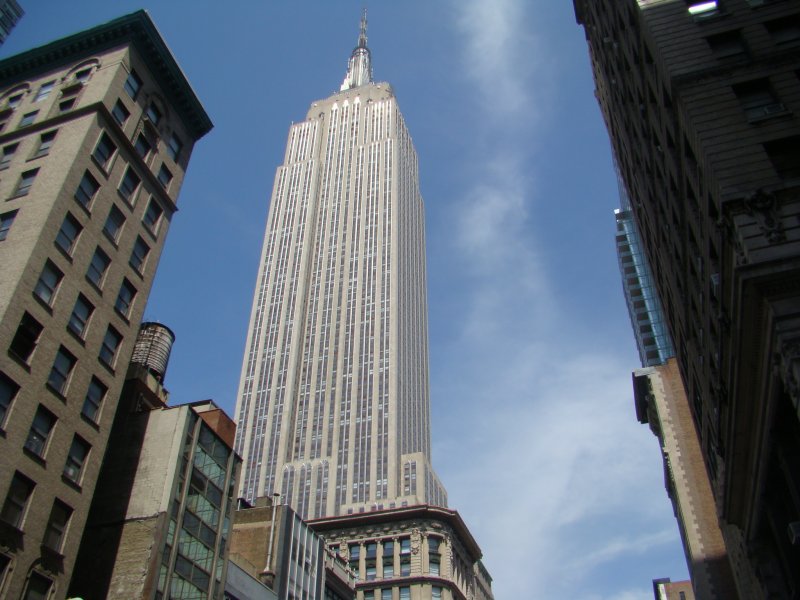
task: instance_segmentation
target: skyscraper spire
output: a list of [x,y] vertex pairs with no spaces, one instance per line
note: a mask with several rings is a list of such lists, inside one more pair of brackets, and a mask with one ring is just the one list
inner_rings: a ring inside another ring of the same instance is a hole
[[372,73],[371,56],[370,50],[367,46],[367,12],[365,7],[362,15],[360,25],[360,30],[357,47],[353,51],[348,63],[348,69],[344,80],[339,91],[350,89],[364,85],[373,81]]

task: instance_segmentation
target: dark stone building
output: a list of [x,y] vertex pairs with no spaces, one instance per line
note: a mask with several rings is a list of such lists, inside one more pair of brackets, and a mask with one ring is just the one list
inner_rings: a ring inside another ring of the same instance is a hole
[[773,0],[574,0],[576,18],[585,29],[595,77],[597,96],[666,317],[680,372],[688,395],[731,564],[741,598],[800,598],[800,297],[800,8],[796,2]]

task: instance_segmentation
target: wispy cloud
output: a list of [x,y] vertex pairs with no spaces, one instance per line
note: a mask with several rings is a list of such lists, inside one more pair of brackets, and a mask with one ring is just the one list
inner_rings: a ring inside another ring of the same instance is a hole
[[674,544],[678,535],[660,479],[660,459],[655,438],[635,421],[631,398],[630,355],[610,347],[603,355],[590,353],[574,341],[581,337],[567,334],[583,328],[585,337],[593,335],[586,315],[565,314],[560,307],[532,218],[541,202],[537,183],[548,174],[538,172],[533,160],[539,123],[554,104],[541,80],[548,79],[547,66],[537,59],[541,39],[529,14],[537,5],[527,0],[461,0],[452,4],[456,28],[461,32],[466,76],[478,93],[479,109],[472,127],[485,152],[471,155],[463,193],[454,202],[456,218],[450,241],[463,259],[465,311],[460,328],[450,341],[447,363],[434,365],[434,401],[448,401],[447,418],[436,422],[434,456],[454,506],[465,516],[485,554],[498,598],[555,598],[592,600],[648,597],[641,581],[618,581],[612,594],[585,585],[615,563]]

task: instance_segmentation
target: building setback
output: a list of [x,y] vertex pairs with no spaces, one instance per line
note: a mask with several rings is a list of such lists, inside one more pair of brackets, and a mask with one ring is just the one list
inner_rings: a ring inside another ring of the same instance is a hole
[[577,19],[585,28],[594,73],[597,96],[647,259],[650,263],[694,421],[740,598],[796,598],[800,592],[800,337],[800,78],[800,11],[794,2],[759,0],[573,0]]
[[284,161],[275,178],[244,357],[236,409],[237,429],[236,451],[244,458],[240,494],[249,501],[278,491],[303,519],[424,503],[446,506],[446,492],[431,467],[424,222],[424,208],[418,185],[417,157],[390,84],[373,82],[365,19],[340,92],[312,104],[305,120],[291,126]]
[[24,11],[16,0],[0,0],[0,46],[4,43],[11,31],[22,17],[24,15]]
[[139,12],[0,61],[0,324],[0,477],[0,596],[12,598],[64,598],[144,307],[194,143],[210,129],[212,124],[146,12]]

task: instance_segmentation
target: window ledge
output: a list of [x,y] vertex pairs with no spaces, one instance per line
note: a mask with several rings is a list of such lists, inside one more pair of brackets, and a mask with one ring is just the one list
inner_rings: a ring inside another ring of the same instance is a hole
[[45,387],[54,395],[60,400],[65,403],[67,402],[67,397],[62,392],[53,387],[49,382],[45,382]]
[[30,458],[43,467],[46,468],[47,464],[45,459],[34,451],[30,450],[27,446],[23,446],[23,450],[24,454]]
[[77,491],[82,493],[82,488],[80,484],[74,480],[68,477],[62,473],[61,478],[63,483],[64,483],[71,487]]

